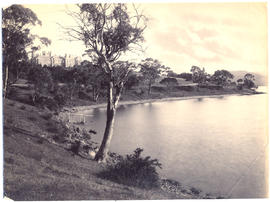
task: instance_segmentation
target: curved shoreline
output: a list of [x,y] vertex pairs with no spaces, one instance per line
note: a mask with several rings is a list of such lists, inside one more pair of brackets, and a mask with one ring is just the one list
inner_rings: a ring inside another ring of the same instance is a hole
[[[119,101],[118,106],[118,107],[122,105],[131,105],[148,103],[159,102],[163,102],[170,101],[195,99],[206,98],[220,98],[225,96],[229,96],[236,95],[234,96],[250,95],[261,94],[257,92],[258,93],[237,93],[210,95],[198,95],[192,96],[174,97],[170,97],[151,99],[136,100],[124,101]],[[86,111],[98,108],[106,108],[107,104],[108,103],[103,103],[101,104],[96,104],[84,106],[64,107],[62,112],[77,112]]]

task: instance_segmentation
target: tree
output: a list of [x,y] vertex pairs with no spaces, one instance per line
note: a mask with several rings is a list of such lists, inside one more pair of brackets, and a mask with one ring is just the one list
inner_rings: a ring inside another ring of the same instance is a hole
[[133,88],[131,87],[138,85],[140,81],[137,75],[136,74],[131,72],[129,76],[128,77],[127,81],[125,85],[126,89],[130,90],[131,89]]
[[243,79],[238,79],[237,82],[239,84],[243,83]]
[[233,73],[232,75],[229,71],[225,70],[218,70],[212,75],[211,80],[212,82],[218,85],[222,85],[223,86],[227,84],[231,81],[232,80],[229,80],[234,78]]
[[192,79],[192,74],[190,73],[182,73],[180,74],[176,77],[181,78],[182,78],[186,80],[187,81],[191,81]]
[[168,70],[167,73],[167,77],[173,77],[177,78],[178,74],[172,71],[173,70]]
[[53,79],[51,73],[48,69],[49,68],[39,67],[33,67],[29,72],[28,76],[28,80],[32,83],[34,84],[34,93],[32,96],[32,100],[34,104],[36,100],[43,95],[48,96],[54,87]]
[[176,78],[172,78],[168,77],[163,79],[160,81],[160,84],[163,84],[167,86],[167,88],[174,86],[176,86],[178,83]]
[[106,88],[107,84],[106,75],[98,65],[88,61],[83,61],[80,70],[81,70],[80,75],[80,80],[79,82],[87,87],[90,86],[91,86],[92,92],[92,98],[95,103],[98,99],[102,89],[105,88]]
[[[41,25],[41,22],[33,11],[20,5],[12,5],[2,11],[2,31],[3,41],[2,45],[3,55],[3,74],[4,88],[3,95],[5,99],[8,91],[8,87],[18,79],[20,70],[19,68],[21,63],[24,63],[28,58],[28,54],[27,49],[33,44],[33,40],[38,37],[33,35],[30,32],[30,26]],[[10,78],[10,74],[15,74],[13,82]]]
[[245,87],[249,89],[253,88],[257,88],[256,84],[255,83],[255,76],[253,74],[247,73],[246,75],[245,73],[244,80],[244,85],[243,83],[244,87]]
[[151,88],[154,83],[155,83],[156,79],[160,77],[161,73],[166,69],[165,66],[161,65],[161,64],[158,60],[150,58],[148,58],[144,60],[139,64],[140,68],[140,73],[142,74],[143,78],[147,83],[148,87],[148,94],[149,96],[151,92]]
[[[131,68],[132,64],[125,62],[118,64],[114,67],[115,64],[123,53],[133,50],[143,41],[143,32],[146,27],[146,20],[145,16],[139,13],[134,5],[133,8],[135,15],[131,15],[126,4],[114,4],[101,3],[97,4],[78,4],[78,11],[70,12],[69,13],[75,20],[78,26],[74,27],[67,27],[65,28],[67,35],[73,39],[83,41],[86,47],[86,53],[89,57],[94,58],[105,73],[108,82],[107,87],[107,119],[103,139],[95,158],[98,162],[103,161],[106,159],[113,133],[113,128],[116,110],[117,105],[121,95],[125,81]],[[119,74],[115,74],[116,68],[119,68]]]
[[200,83],[198,84],[204,83],[205,83],[205,82],[207,78],[207,73],[206,73],[204,68],[200,69],[200,68],[196,66],[192,66],[190,71],[192,72],[192,81],[195,83]]

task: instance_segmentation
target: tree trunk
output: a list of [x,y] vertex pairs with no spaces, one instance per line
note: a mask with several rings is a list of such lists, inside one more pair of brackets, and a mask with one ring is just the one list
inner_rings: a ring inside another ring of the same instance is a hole
[[151,91],[151,83],[149,83],[148,86],[148,95],[150,95]]
[[8,65],[6,65],[5,74],[5,80],[3,94],[4,99],[5,99],[7,95],[8,81],[8,74],[9,72]]
[[116,106],[114,105],[113,96],[113,81],[111,81],[110,80],[108,89],[107,112],[107,118],[105,130],[102,142],[100,147],[95,157],[95,160],[99,162],[104,162],[106,159],[109,148],[110,143],[113,135],[113,131],[114,121],[116,110]]

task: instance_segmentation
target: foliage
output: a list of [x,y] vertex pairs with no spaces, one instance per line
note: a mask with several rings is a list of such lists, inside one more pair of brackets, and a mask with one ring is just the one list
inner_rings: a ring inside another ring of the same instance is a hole
[[69,70],[68,70],[65,75],[67,86],[66,91],[67,89],[67,97],[71,100],[73,99],[74,95],[80,91],[80,82],[81,76],[79,70],[80,69],[74,68]]
[[201,84],[206,82],[208,74],[206,73],[204,68],[200,69],[200,68],[196,66],[192,66],[190,71],[192,72],[192,80],[194,83],[198,83]]
[[97,59],[98,63],[102,64],[101,68],[103,68],[108,71],[111,69],[106,64],[116,61],[122,53],[130,50],[132,45],[142,42],[144,38],[142,34],[146,26],[146,18],[138,13],[137,8],[134,16],[130,15],[126,4],[113,4],[101,3],[97,4],[78,4],[79,12],[71,12],[70,14],[76,21],[79,29],[69,28],[65,28],[69,36],[73,39],[75,38],[84,42],[87,49],[86,54]]
[[167,77],[172,77],[177,78],[178,76],[179,75],[171,70],[168,70],[167,73]]
[[63,83],[67,81],[66,75],[68,71],[65,67],[61,66],[58,66],[54,68],[50,68],[50,69],[54,82],[58,83],[60,83],[58,82]]
[[85,60],[85,61],[82,62],[82,66],[79,68],[79,72],[80,78],[79,83],[84,85],[87,89],[88,86],[91,86],[92,90],[92,97],[93,101],[97,101],[99,97],[102,90],[102,89],[106,88],[107,84],[107,78],[105,72],[99,66],[94,64],[91,62]]
[[114,63],[113,63],[112,67],[113,71],[113,84],[116,89],[118,88],[119,90],[120,86],[121,85],[125,86],[127,82],[129,77],[132,73],[137,67],[135,64],[135,63],[124,61],[118,61]]
[[143,78],[147,83],[148,87],[148,94],[150,94],[151,90],[151,86],[155,83],[156,79],[160,77],[161,73],[167,68],[163,65],[161,65],[161,64],[158,60],[150,58],[146,58],[145,60],[141,60],[143,61],[139,64],[140,68],[140,73],[142,74]]
[[245,87],[249,89],[253,88],[257,88],[256,84],[255,83],[255,76],[253,74],[247,73],[244,77],[244,87]]
[[192,74],[190,73],[182,73],[180,74],[176,77],[181,78],[182,78],[186,80],[187,81],[191,81],[192,79]]
[[238,78],[237,83],[243,83],[243,79],[239,79]]
[[29,71],[28,78],[29,82],[33,83],[34,85],[35,94],[39,94],[39,95],[43,94],[48,95],[53,90],[54,86],[53,78],[52,77],[51,72],[47,69],[49,68],[41,67],[34,67]]
[[232,75],[229,71],[225,70],[217,70],[211,77],[211,81],[216,84],[218,85],[222,85],[223,86],[229,83],[230,79],[233,79],[234,78],[233,73]]
[[172,86],[176,86],[178,84],[177,79],[168,77],[165,78],[160,81],[160,84],[163,84],[167,86],[167,87]]
[[140,81],[137,75],[133,73],[134,74],[130,74],[127,79],[127,83],[126,81],[125,86],[128,90],[132,89],[132,87],[138,85]]
[[63,108],[67,101],[67,99],[65,95],[61,93],[57,93],[54,97],[53,99],[56,101],[57,106],[59,109]]
[[[19,77],[24,68],[20,67],[27,62],[28,58],[28,54],[27,49],[32,45],[35,38],[39,37],[30,33],[30,27],[37,25],[41,25],[41,22],[33,11],[20,5],[13,5],[3,10],[2,19],[2,33],[3,41],[2,45],[3,55],[3,64],[4,98],[8,90],[8,86],[15,82]],[[47,39],[41,36],[41,41],[47,45],[51,42]],[[12,77],[9,75],[12,74]]]
[[151,159],[151,156],[143,157],[141,155],[143,149],[137,148],[134,153],[126,156],[126,158],[120,158],[116,164],[108,166],[107,170],[100,173],[99,176],[122,184],[144,188],[149,189],[154,187],[158,187],[160,183],[160,179],[157,171],[157,167],[161,169],[161,165],[157,159]]

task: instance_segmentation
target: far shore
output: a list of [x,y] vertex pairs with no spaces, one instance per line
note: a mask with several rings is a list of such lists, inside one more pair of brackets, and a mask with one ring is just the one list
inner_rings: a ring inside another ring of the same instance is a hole
[[[129,105],[140,104],[158,102],[164,102],[168,101],[183,100],[195,99],[206,98],[220,98],[226,96],[230,96],[234,95],[237,96],[250,95],[259,94],[263,94],[263,92],[259,92],[251,93],[244,92],[242,93],[228,93],[212,95],[196,95],[192,96],[174,97],[170,97],[151,99],[134,100],[124,101],[119,101],[118,106],[125,105]],[[78,106],[68,107],[64,107],[63,112],[72,112],[72,113],[85,111],[90,110],[97,108],[106,108],[107,104],[108,103],[102,103],[100,104],[93,104],[85,106]]]

